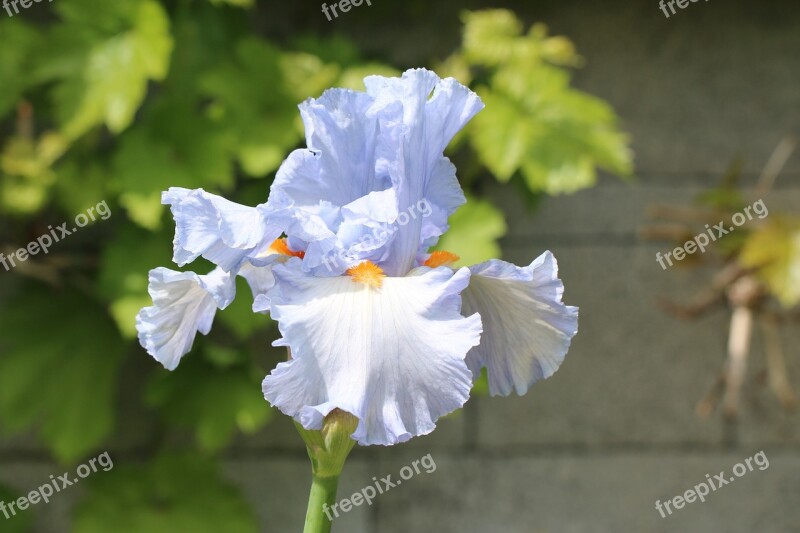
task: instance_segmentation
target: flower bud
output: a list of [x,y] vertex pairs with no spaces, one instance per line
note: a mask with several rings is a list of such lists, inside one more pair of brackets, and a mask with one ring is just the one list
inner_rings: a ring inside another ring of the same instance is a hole
[[346,460],[355,443],[351,436],[357,428],[358,420],[355,416],[336,408],[324,418],[322,430],[308,430],[302,427],[299,423],[295,422],[297,428],[306,445],[312,464],[314,475],[320,477],[339,476]]

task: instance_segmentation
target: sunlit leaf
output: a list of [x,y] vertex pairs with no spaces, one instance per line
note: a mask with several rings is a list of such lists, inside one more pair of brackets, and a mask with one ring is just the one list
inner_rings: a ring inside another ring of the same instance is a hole
[[766,283],[770,290],[786,308],[792,307],[800,303],[800,220],[774,215],[769,222],[764,226],[752,232],[747,240],[741,253],[740,261],[744,267],[757,269],[757,275]]
[[2,89],[0,93],[0,117],[5,116],[7,112],[14,107],[33,80],[26,75],[30,67],[31,55],[33,51],[43,37],[37,31],[23,21],[15,19],[0,21],[0,35],[2,35],[4,46],[0,46],[0,80],[2,80]]
[[549,194],[571,193],[594,184],[596,179],[595,166],[623,176],[628,176],[632,171],[631,155],[627,136],[616,130],[616,118],[610,107],[600,100],[570,88],[567,73],[554,67],[543,65],[528,71],[510,68],[499,69],[493,78],[491,85],[477,89],[487,106],[474,120],[469,130],[473,146],[488,169],[502,181],[508,181],[516,172],[521,171],[532,192],[543,191]]
[[164,208],[161,202],[161,191],[154,191],[147,194],[131,192],[125,192],[120,195],[120,203],[126,210],[131,220],[143,227],[152,230],[157,230],[161,228]]
[[[82,61],[82,65],[61,82],[56,94],[61,107],[64,133],[70,138],[77,138],[96,125],[104,124],[116,134],[128,127],[146,94],[149,80],[161,81],[167,74],[173,43],[169,30],[169,18],[161,5],[153,0],[141,0],[137,2],[123,1],[117,9],[98,8],[90,14],[98,33],[108,31],[106,38],[91,45]],[[91,26],[84,17],[88,11],[84,2],[77,2],[71,6],[65,6],[60,10],[67,20],[75,20],[74,24]]]
[[461,15],[464,22],[463,37],[463,47],[465,56],[470,62],[492,66],[500,64],[511,59],[518,50],[523,27],[522,23],[512,11],[501,9],[493,9],[474,12],[466,12]]
[[459,265],[470,265],[501,256],[500,245],[496,242],[506,233],[507,228],[503,214],[489,202],[476,199],[471,199],[450,218],[450,228],[440,240],[437,249],[453,252],[460,257]]
[[151,269],[161,266],[168,266],[171,262],[171,249],[170,232],[165,230],[159,233],[151,233],[132,226],[128,225],[103,249],[100,262],[99,286],[102,296],[110,302],[110,311],[121,333],[127,338],[135,338],[135,316],[141,308],[152,304],[148,295],[148,274]]

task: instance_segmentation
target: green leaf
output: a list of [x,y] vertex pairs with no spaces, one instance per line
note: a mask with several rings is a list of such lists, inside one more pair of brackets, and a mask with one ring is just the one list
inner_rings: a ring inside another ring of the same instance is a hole
[[[169,30],[169,18],[159,3],[153,0],[123,1],[119,10],[97,9],[90,20],[98,27],[98,32],[118,30],[121,25],[127,28],[121,33],[114,32],[104,39],[91,45],[82,59],[82,65],[63,81],[57,89],[56,98],[61,108],[62,128],[67,137],[75,139],[99,124],[105,124],[113,133],[119,133],[129,126],[146,94],[149,80],[162,81],[167,74],[173,43]],[[87,11],[85,2],[78,2],[73,6],[60,9],[65,19],[76,24],[86,24]],[[74,55],[70,61],[76,62]]]
[[42,437],[60,461],[70,462],[101,445],[111,432],[114,421],[115,392],[120,364],[126,348],[105,312],[81,294],[66,290],[62,291],[46,290],[38,286],[31,288],[9,305],[13,312],[0,314],[0,337],[4,356],[0,361],[0,422],[11,433],[39,426]]
[[111,471],[96,474],[87,480],[87,497],[77,509],[73,529],[74,533],[106,533],[111,530],[120,533],[170,533],[174,532],[213,533],[255,533],[258,529],[253,511],[238,491],[221,479],[218,465],[211,460],[195,456],[164,455],[145,465],[119,464]]
[[[30,533],[33,531],[34,511],[29,509],[25,511],[17,511],[16,515],[6,518],[4,515],[0,520],[3,520],[3,533]],[[12,502],[25,495],[2,485],[0,485],[0,502]]]
[[503,213],[489,202],[470,198],[449,220],[450,228],[441,239],[436,248],[457,254],[460,258],[459,264],[470,265],[501,256],[501,250],[497,241],[506,233],[507,229]]
[[267,43],[255,38],[246,38],[237,45],[234,57],[210,70],[200,81],[200,91],[212,99],[212,113],[222,128],[230,133],[235,152],[245,172],[252,177],[262,177],[276,169],[285,155],[302,137],[298,127],[296,106],[298,98],[289,85],[290,79],[295,85],[301,80],[311,80],[322,63],[310,66],[307,61],[296,68],[301,71],[296,79],[287,76],[286,64],[280,51]]
[[279,60],[287,95],[297,103],[302,101],[312,96],[316,97],[333,85],[340,71],[338,66],[331,64],[325,64],[319,57],[306,53],[285,53]]
[[[149,405],[159,408],[162,415],[171,425],[193,429],[200,448],[214,452],[227,445],[238,430],[248,433],[252,433],[263,427],[271,416],[272,412],[261,391],[262,374],[243,363],[233,366],[228,362],[222,367],[215,365],[198,353],[194,353],[182,362],[178,370],[172,373],[162,372],[149,387],[146,398]],[[220,360],[220,351],[218,347],[214,352],[214,360]],[[239,353],[240,361],[246,361],[246,354]]]
[[520,107],[507,97],[492,92],[488,89],[479,89],[478,92],[486,106],[473,120],[469,128],[470,140],[483,164],[502,182],[507,182],[521,166],[529,146],[529,141],[534,124],[525,120],[520,120]]
[[291,43],[294,49],[316,56],[326,63],[333,63],[345,68],[362,64],[358,46],[351,40],[339,34],[323,37],[316,34],[304,34],[292,40]]
[[746,268],[757,269],[757,276],[767,284],[768,288],[784,307],[790,308],[800,303],[800,219],[774,216],[765,226],[752,231],[744,245],[740,258],[741,264]]
[[108,176],[109,172],[105,166],[92,162],[80,161],[76,159],[71,159],[59,164],[55,171],[55,178],[53,199],[64,213],[71,215],[85,211],[88,206],[94,205],[106,198],[111,198],[112,191],[110,190]]
[[148,229],[159,229],[160,217],[167,209],[160,204],[160,193],[172,186],[189,188],[204,187],[211,189],[229,189],[234,183],[232,156],[232,138],[215,124],[213,120],[193,110],[191,101],[176,97],[163,99],[149,109],[141,122],[122,135],[119,148],[113,158],[114,177],[116,186],[124,192],[121,202],[133,220]]
[[463,34],[463,48],[465,56],[471,63],[493,66],[506,62],[513,58],[519,47],[523,27],[521,22],[512,11],[502,9],[493,9],[473,12],[466,11],[461,15],[464,23]]
[[0,24],[0,34],[3,38],[3,45],[0,49],[0,77],[3,86],[0,92],[0,118],[16,105],[33,80],[27,75],[32,57],[32,53],[42,37],[39,33],[28,25],[24,21],[15,19],[15,20],[3,20]]
[[471,391],[470,396],[489,396],[489,386],[487,369],[485,367],[481,369],[481,375],[475,380]]
[[522,22],[510,11],[500,9],[464,13],[465,22],[463,46],[446,67],[468,80],[472,75],[467,65],[478,65],[479,79],[489,81],[476,88],[486,105],[467,129],[471,144],[483,164],[502,182],[508,182],[518,171],[523,175],[530,191],[551,194],[571,193],[595,184],[597,167],[623,177],[632,175],[632,157],[627,136],[618,130],[616,114],[605,102],[570,87],[570,73],[563,67],[580,65],[582,61],[572,42],[564,37],[548,37],[546,25],[536,24],[524,36]]
[[163,214],[165,210],[161,203],[162,191],[154,191],[150,193],[145,193],[125,192],[120,195],[120,203],[126,210],[130,219],[144,228],[155,231],[161,228],[162,224]]
[[568,72],[556,67],[541,65],[533,69],[500,68],[492,78],[490,86],[481,87],[477,90],[488,107],[476,116],[468,131],[472,145],[487,168],[501,181],[508,181],[517,171],[521,171],[532,192],[544,191],[549,194],[570,193],[593,185],[596,180],[595,166],[622,176],[629,176],[632,171],[631,153],[628,147],[628,137],[616,129],[616,117],[610,107],[602,101],[582,92],[570,89]]
[[110,243],[104,247],[100,261],[99,285],[102,296],[111,303],[110,310],[119,330],[125,338],[136,338],[135,317],[141,308],[152,304],[147,292],[149,271],[155,267],[171,264],[171,241],[170,232],[151,233],[129,225],[121,230]]

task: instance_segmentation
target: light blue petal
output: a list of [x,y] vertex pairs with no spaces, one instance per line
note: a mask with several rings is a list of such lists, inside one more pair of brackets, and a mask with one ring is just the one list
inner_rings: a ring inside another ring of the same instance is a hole
[[342,89],[327,90],[319,99],[309,99],[300,106],[301,115],[305,126],[308,149],[294,151],[281,166],[272,187],[268,204],[273,213],[274,220],[278,221],[290,239],[305,241],[308,245],[304,262],[306,270],[313,270],[320,266],[324,257],[343,248],[336,235],[345,217],[340,213],[340,209],[372,193],[390,188],[389,179],[376,177],[374,149],[377,135],[377,118],[369,110],[373,100],[364,93]]
[[264,252],[282,232],[280,227],[268,219],[267,210],[264,205],[255,208],[240,205],[206,192],[202,189],[190,190],[182,188],[171,188],[162,195],[162,203],[170,205],[176,224],[176,231],[174,241],[174,260],[180,267],[202,256],[227,271],[235,273],[245,260]]
[[218,268],[207,275],[198,275],[192,272],[178,272],[163,268],[156,268],[150,272],[148,289],[154,305],[141,310],[136,319],[136,325],[140,342],[147,352],[169,370],[174,370],[178,365],[182,357],[191,350],[197,331],[205,335],[209,333],[217,309],[223,309],[231,303],[235,295],[235,284],[232,275]]
[[403,275],[414,266],[421,242],[440,236],[447,228],[447,219],[465,200],[455,176],[455,169],[443,155],[444,150],[458,131],[484,106],[475,93],[451,78],[440,80],[435,73],[423,69],[409,70],[400,78],[369,77],[365,79],[368,94],[374,97],[378,108],[394,109],[397,102],[401,103],[402,111],[399,117],[386,113],[381,115],[378,168],[383,169],[388,173],[397,192],[399,213],[411,213],[422,200],[435,207],[434,217],[413,217],[408,224],[398,224],[388,256],[390,260],[381,265],[389,275]]
[[507,396],[514,390],[520,395],[525,394],[531,385],[540,380],[550,377],[561,365],[578,328],[578,308],[567,306],[561,302],[564,287],[558,276],[558,265],[553,255],[548,251],[524,268],[499,260],[493,260],[470,267],[472,274],[470,285],[462,294],[464,313],[479,313],[483,320],[484,332],[480,345],[469,352],[466,362],[477,377],[482,367],[486,367],[491,395]]
[[461,407],[468,399],[472,376],[464,361],[467,351],[479,343],[481,324],[478,314],[465,319],[460,313],[460,293],[470,280],[468,268],[454,272],[445,268],[433,270],[424,268],[405,278],[385,278],[381,288],[374,289],[345,277],[322,278],[309,276],[301,271],[299,261],[294,259],[273,269],[278,283],[269,293],[272,299],[272,316],[278,321],[283,337],[275,345],[290,347],[293,359],[279,364],[264,381],[263,390],[268,401],[308,429],[320,429],[325,416],[337,407],[360,419],[353,438],[363,445],[392,445],[432,431],[438,418]]
[[272,219],[284,229],[293,245],[301,246],[306,253],[303,264],[305,270],[319,276],[334,276],[367,259],[378,264],[390,275],[403,276],[415,265],[415,259],[422,242],[433,243],[447,228],[447,219],[465,200],[455,175],[455,169],[442,152],[456,133],[483,106],[476,94],[452,79],[441,80],[432,72],[420,69],[406,72],[402,78],[370,77],[366,79],[367,93],[338,89],[328,90],[317,100],[310,99],[300,106],[309,149],[293,151],[279,170],[268,203]]
[[267,296],[267,292],[275,285],[275,279],[272,270],[273,263],[279,260],[277,253],[267,258],[255,261],[255,264],[250,261],[245,262],[241,267],[238,273],[241,276],[248,282],[254,298],[253,311],[257,313],[268,313],[270,306]]

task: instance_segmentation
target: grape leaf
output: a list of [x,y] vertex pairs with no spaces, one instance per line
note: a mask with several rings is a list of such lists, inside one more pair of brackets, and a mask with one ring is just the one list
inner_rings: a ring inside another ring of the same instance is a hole
[[60,8],[65,26],[53,34],[75,42],[76,36],[69,36],[73,31],[78,35],[84,35],[82,56],[71,50],[50,60],[49,64],[41,66],[39,71],[65,75],[55,92],[64,134],[74,140],[99,124],[104,124],[114,133],[119,133],[128,127],[145,97],[150,80],[158,81],[166,78],[173,42],[169,28],[169,18],[161,5],[154,0],[128,0],[98,7],[95,2],[89,5],[83,0],[66,3]]
[[0,422],[10,432],[20,431],[39,425],[42,438],[61,462],[71,462],[100,445],[114,428],[114,397],[120,364],[127,346],[121,341],[106,313],[83,295],[70,290],[56,291],[34,286],[8,305],[13,312],[0,314],[0,342],[6,354],[0,361]]

